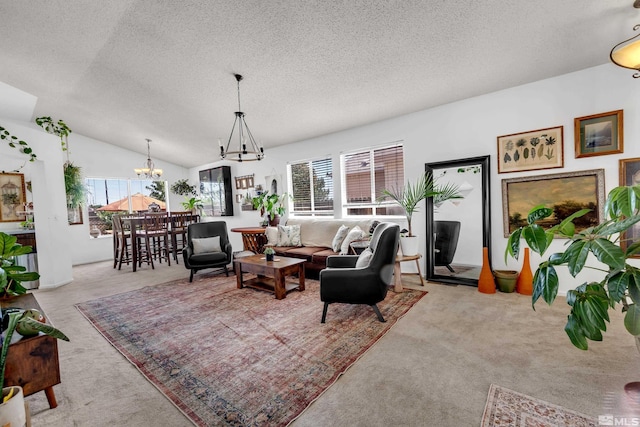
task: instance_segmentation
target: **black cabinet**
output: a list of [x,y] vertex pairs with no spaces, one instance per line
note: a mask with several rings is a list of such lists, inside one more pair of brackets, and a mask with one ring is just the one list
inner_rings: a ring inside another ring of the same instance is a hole
[[231,171],[229,166],[222,166],[218,167],[199,171],[200,189],[200,193],[204,203],[204,215],[209,216],[233,216],[233,201]]

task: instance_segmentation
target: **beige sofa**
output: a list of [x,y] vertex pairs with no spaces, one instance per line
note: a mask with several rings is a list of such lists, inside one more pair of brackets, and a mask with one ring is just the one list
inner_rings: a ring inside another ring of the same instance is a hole
[[368,238],[370,228],[374,221],[373,219],[360,220],[346,219],[320,218],[291,218],[287,220],[286,225],[299,225],[301,246],[277,246],[277,242],[269,240],[268,245],[273,247],[277,255],[306,259],[305,268],[307,272],[316,273],[326,267],[326,260],[328,256],[340,254],[335,252],[331,248],[334,237],[342,225],[352,228],[356,225],[362,229]]

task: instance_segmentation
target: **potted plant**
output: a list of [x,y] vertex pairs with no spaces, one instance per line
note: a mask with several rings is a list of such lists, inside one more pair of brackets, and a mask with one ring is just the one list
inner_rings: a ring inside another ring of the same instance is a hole
[[[603,273],[599,281],[585,282],[567,292],[566,300],[571,309],[564,329],[573,345],[580,349],[588,350],[588,340],[601,341],[609,318],[609,310],[620,306],[625,315],[624,324],[628,332],[638,338],[640,331],[640,269],[627,263],[628,258],[640,253],[640,242],[629,243],[624,250],[620,245],[620,235],[640,221],[640,186],[619,186],[610,191],[605,204],[605,222],[576,232],[573,220],[587,213],[588,209],[579,210],[546,231],[536,222],[552,216],[553,210],[542,206],[536,206],[529,212],[526,225],[516,230],[510,235],[505,252],[505,262],[508,255],[518,259],[521,236],[533,252],[544,255],[555,235],[568,238],[568,246],[564,252],[551,254],[547,260],[540,263],[534,275],[532,302],[533,309],[540,296],[550,305],[555,301],[559,287],[559,278],[556,269],[561,266],[566,266],[571,276],[575,277],[585,268]],[[589,255],[594,256],[604,267],[587,265]]]
[[286,193],[280,195],[266,192],[252,198],[253,207],[260,210],[261,216],[265,216],[265,223],[271,226],[277,226],[280,217],[286,212],[285,201],[290,196]]
[[9,235],[0,231],[0,298],[6,298],[23,294],[28,290],[22,286],[20,282],[37,280],[40,275],[36,272],[27,272],[25,267],[16,265],[15,257],[31,253],[33,247],[19,244],[16,236]]
[[423,173],[415,183],[407,182],[404,187],[393,187],[389,189],[383,189],[382,194],[378,199],[379,204],[389,198],[403,209],[407,222],[407,232],[401,234],[400,244],[404,255],[408,256],[418,254],[419,240],[412,232],[412,215],[418,211],[418,205],[421,201],[430,197],[434,197],[434,203],[441,203],[447,200],[462,198],[457,185],[450,183],[443,186],[438,186],[430,175]]
[[184,202],[181,202],[181,203],[183,207],[186,211],[190,211],[193,213],[199,213],[201,209],[205,208],[204,207],[203,203],[199,197],[195,196],[191,197],[187,197]]
[[266,247],[264,250],[265,258],[266,256],[266,261],[274,261],[275,250],[271,247]]
[[174,194],[186,196],[193,196],[197,195],[196,187],[189,184],[187,179],[182,179],[177,181],[171,185],[170,189]]

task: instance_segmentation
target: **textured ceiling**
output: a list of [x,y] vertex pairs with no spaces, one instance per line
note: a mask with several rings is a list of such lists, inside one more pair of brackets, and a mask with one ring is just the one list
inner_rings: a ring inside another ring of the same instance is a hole
[[371,0],[315,1],[293,0],[191,0],[28,0],[3,0],[0,4],[0,54],[0,80],[38,97],[35,117],[45,115],[64,120],[74,132],[141,152],[146,152],[145,138],[152,139],[152,157],[189,167],[217,160],[217,138],[228,139],[237,105],[236,73],[245,75],[241,87],[242,107],[251,131],[267,148],[337,131],[606,63],[611,46],[631,36],[639,14],[630,0],[543,0],[531,1]]

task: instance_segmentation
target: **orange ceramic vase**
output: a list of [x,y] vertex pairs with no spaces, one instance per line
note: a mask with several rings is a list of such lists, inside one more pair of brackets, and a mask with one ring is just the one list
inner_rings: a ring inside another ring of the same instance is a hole
[[533,291],[533,275],[531,270],[529,257],[530,255],[530,248],[524,248],[524,256],[522,269],[518,277],[516,284],[516,292],[526,295],[532,295]]
[[482,267],[478,281],[478,291],[482,293],[492,294],[496,292],[495,278],[492,272],[489,260],[488,252],[488,248],[484,246],[483,251],[483,262]]

